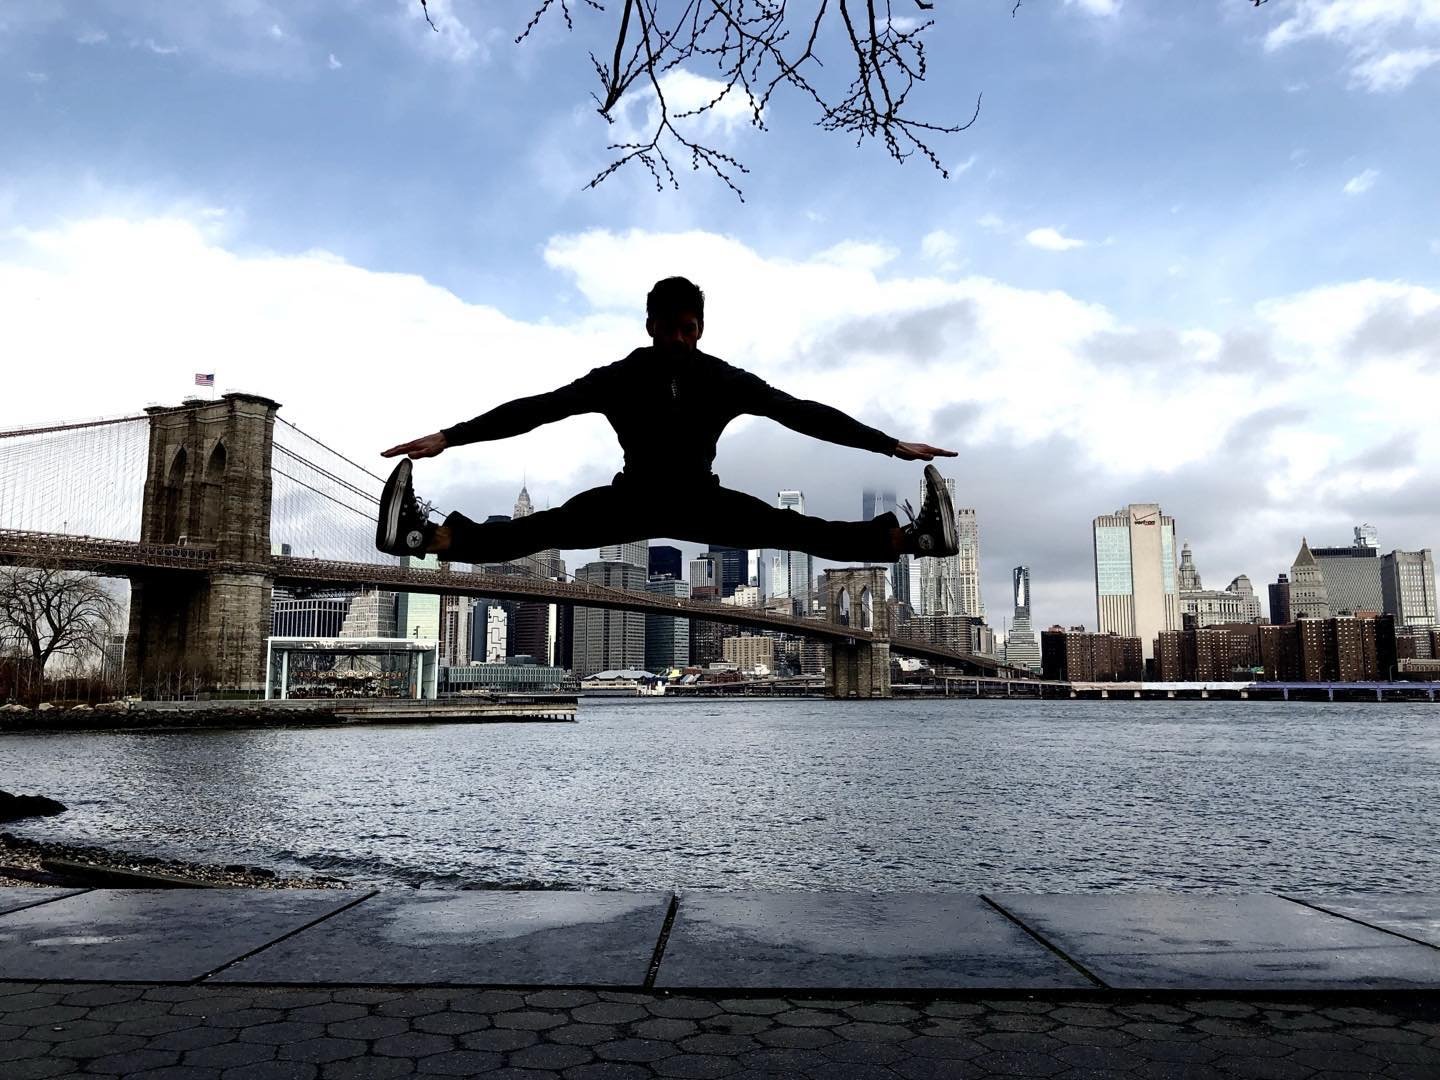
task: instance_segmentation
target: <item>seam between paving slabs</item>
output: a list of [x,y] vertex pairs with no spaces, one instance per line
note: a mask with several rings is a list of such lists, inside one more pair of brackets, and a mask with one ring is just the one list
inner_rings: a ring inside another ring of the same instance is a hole
[[1428,948],[1440,950],[1440,946],[1428,941],[1408,935],[1400,931],[1377,925],[1356,917],[1327,908],[1322,905],[1284,894],[1276,894],[1280,898],[1289,902],[1387,934]]
[[291,938],[329,919],[349,910],[376,895],[379,891],[372,889],[350,902],[321,915],[297,928],[242,954],[191,980],[194,983],[203,983],[225,970],[259,953]]
[[95,891],[93,888],[83,888],[76,891],[67,892],[60,896],[46,896],[29,903],[25,903],[18,907],[12,908],[0,915],[0,919],[20,911],[31,910],[37,907],[76,897]]
[[676,917],[678,913],[679,897],[676,893],[672,892],[667,910],[646,975],[642,984],[644,989],[653,989]]
[[1098,987],[1108,989],[1114,989],[1083,965],[1018,917],[1003,907],[988,895],[981,894],[980,899],[1027,934],[1046,949],[1057,956]]

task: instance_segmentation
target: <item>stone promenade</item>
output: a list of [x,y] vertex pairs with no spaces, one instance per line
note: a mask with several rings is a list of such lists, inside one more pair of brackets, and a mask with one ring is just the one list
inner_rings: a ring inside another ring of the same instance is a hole
[[692,894],[0,889],[0,1077],[330,1078],[420,1075],[589,1079],[638,1077],[1109,1077],[1440,1078],[1440,897],[1134,896],[1022,896],[696,893]]

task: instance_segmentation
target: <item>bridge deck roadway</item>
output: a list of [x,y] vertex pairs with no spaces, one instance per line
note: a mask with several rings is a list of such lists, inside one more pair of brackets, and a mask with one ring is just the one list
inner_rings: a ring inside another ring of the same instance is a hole
[[[497,599],[543,600],[695,618],[756,629],[769,629],[837,643],[874,641],[876,636],[858,627],[784,616],[754,609],[603,588],[580,582],[561,582],[518,575],[407,568],[392,564],[377,564],[278,556],[260,565],[219,564],[207,548],[0,529],[0,561],[52,565],[62,568],[122,576],[150,570],[207,572],[220,569],[263,574],[284,585],[318,588],[386,587],[407,592],[480,596]],[[996,661],[897,636],[890,640],[890,651],[991,674],[1014,673]]]
[[10,1080],[68,1075],[353,1078],[412,1074],[538,1078],[759,1077],[1157,1077],[1435,1077],[1440,1064],[1440,896],[944,895],[940,894],[558,893],[183,890],[160,892],[11,889],[0,894],[0,1073]]

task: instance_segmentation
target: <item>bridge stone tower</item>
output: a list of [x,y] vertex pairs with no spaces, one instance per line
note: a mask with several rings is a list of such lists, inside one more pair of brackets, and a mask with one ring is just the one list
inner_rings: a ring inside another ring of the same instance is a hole
[[888,607],[885,602],[885,567],[855,568],[830,569],[824,570],[824,592],[828,622],[868,631],[886,640],[838,642],[832,645],[826,680],[827,694],[837,698],[891,698],[889,635],[891,630]]
[[229,393],[214,401],[188,402],[181,409],[150,407],[149,453],[142,509],[141,542],[200,547],[215,552],[208,572],[155,569],[133,574],[127,652],[143,693],[156,678],[177,675],[203,686],[249,691],[263,690],[265,644],[270,632],[272,575],[270,569],[271,459],[276,401],[250,394]]

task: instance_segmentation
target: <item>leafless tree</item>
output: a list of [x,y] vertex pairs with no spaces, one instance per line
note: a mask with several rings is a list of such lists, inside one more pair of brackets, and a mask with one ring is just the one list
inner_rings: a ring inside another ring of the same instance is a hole
[[101,651],[118,618],[118,604],[95,577],[49,567],[0,566],[0,638],[14,643],[18,655],[27,659],[30,677],[26,685],[42,688],[45,667],[53,658],[80,661]]
[[[854,135],[857,145],[868,139],[879,139],[891,157],[901,162],[918,153],[945,177],[949,175],[931,144],[937,137],[964,131],[978,118],[980,95],[967,116],[941,121],[920,120],[911,111],[911,94],[928,73],[924,37],[933,25],[933,0],[901,0],[902,14],[887,0],[709,0],[611,0],[610,8],[599,0],[538,0],[539,6],[515,40],[522,43],[545,18],[563,18],[568,30],[575,31],[577,15],[586,21],[584,32],[605,45],[588,53],[600,90],[593,95],[599,114],[613,125],[622,101],[648,88],[649,121],[645,135],[609,145],[616,157],[588,182],[592,188],[631,162],[643,164],[659,187],[679,185],[668,153],[688,155],[692,169],[710,171],[743,198],[736,180],[749,170],[733,156],[689,137],[684,124],[738,100],[756,128],[764,129],[766,110],[776,91],[787,87],[812,101],[820,129]],[[665,76],[681,69],[712,79],[718,88],[710,101],[679,110],[667,98]],[[821,59],[824,53],[839,54],[832,78]],[[427,0],[419,1],[428,22]]]

